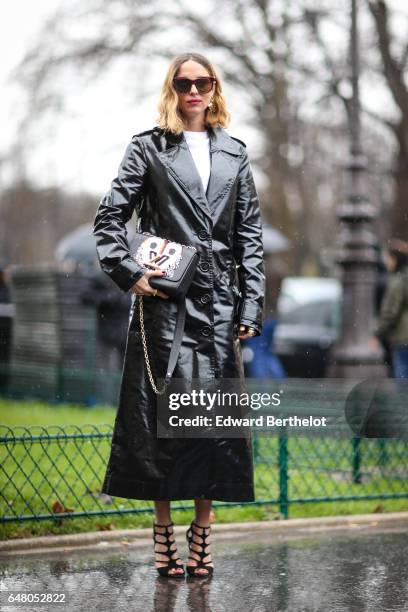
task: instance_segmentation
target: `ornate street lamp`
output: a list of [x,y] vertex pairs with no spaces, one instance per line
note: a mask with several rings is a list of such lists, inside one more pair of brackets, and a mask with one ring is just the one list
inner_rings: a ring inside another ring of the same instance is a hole
[[336,212],[340,224],[339,245],[336,260],[340,267],[343,288],[342,323],[339,339],[330,352],[326,376],[330,378],[359,378],[386,377],[387,373],[383,360],[383,350],[380,346],[374,347],[369,343],[374,315],[374,294],[376,282],[378,257],[376,250],[377,240],[372,228],[372,223],[376,215],[375,207],[368,200],[366,188],[366,163],[361,144],[359,77],[360,65],[357,14],[357,0],[351,0],[351,47],[350,58],[352,74],[352,94],[350,124],[350,156],[346,167],[348,178],[348,191],[345,203],[339,206]]

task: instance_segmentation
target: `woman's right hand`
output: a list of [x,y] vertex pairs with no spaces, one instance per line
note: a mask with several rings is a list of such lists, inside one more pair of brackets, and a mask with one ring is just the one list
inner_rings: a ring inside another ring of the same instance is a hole
[[131,291],[134,293],[142,295],[158,296],[164,299],[168,299],[169,296],[161,291],[152,287],[149,282],[149,279],[153,276],[157,276],[162,277],[164,274],[164,272],[160,270],[155,270],[151,271],[148,271],[132,286]]

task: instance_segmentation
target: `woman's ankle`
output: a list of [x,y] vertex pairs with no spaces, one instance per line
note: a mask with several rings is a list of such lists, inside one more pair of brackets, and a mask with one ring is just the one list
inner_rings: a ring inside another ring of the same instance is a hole
[[172,523],[171,514],[171,504],[167,501],[157,501],[154,505],[154,515],[155,519],[154,520],[156,524],[161,525],[169,525]]
[[196,518],[193,521],[193,522],[197,527],[202,528],[208,529],[210,527],[210,523],[209,519],[205,520],[200,520]]
[[154,522],[156,525],[163,526],[170,526],[173,524],[171,518],[165,518],[159,517],[161,518],[155,517]]

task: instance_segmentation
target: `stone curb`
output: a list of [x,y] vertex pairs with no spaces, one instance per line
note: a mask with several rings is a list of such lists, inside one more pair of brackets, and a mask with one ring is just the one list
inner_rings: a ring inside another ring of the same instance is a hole
[[[248,536],[258,532],[270,532],[276,534],[290,535],[294,532],[298,535],[303,533],[364,527],[395,527],[399,526],[408,527],[408,512],[393,512],[395,513],[351,515],[328,517],[320,517],[224,524],[212,524],[213,533],[218,535],[218,540],[236,538]],[[110,531],[87,532],[75,534],[46,536],[0,541],[0,555],[5,556],[32,553],[37,554],[56,551],[105,549],[107,547],[122,548],[134,544],[139,546],[151,544],[152,540],[152,528],[141,528]],[[184,536],[186,526],[175,526],[175,534]]]

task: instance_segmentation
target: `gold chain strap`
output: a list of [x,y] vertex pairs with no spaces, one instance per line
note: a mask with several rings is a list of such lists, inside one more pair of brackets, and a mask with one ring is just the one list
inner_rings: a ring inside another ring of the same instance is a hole
[[142,339],[145,360],[149,378],[151,384],[156,394],[162,395],[166,390],[167,385],[165,383],[161,390],[156,387],[152,373],[148,354],[146,337],[144,324],[143,309],[143,295],[138,293],[139,303],[139,310],[140,324]]

